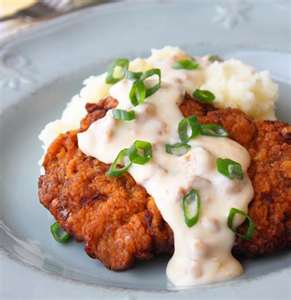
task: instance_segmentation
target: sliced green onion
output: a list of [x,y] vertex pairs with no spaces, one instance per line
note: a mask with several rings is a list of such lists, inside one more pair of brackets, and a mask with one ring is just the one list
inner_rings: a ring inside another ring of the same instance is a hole
[[152,76],[157,75],[158,77],[158,83],[151,87],[146,87],[146,97],[148,97],[152,95],[157,91],[160,89],[161,85],[161,70],[159,69],[151,69],[145,72],[144,72],[140,78],[140,80],[144,81],[145,80]]
[[228,136],[228,132],[221,126],[216,124],[202,124],[204,125],[200,125],[200,131],[201,135],[209,136],[220,137],[226,137]]
[[137,80],[133,83],[129,96],[130,100],[133,105],[136,106],[139,104],[143,104],[146,97],[146,89],[143,81],[141,80]]
[[242,180],[244,176],[243,173],[243,171],[241,165],[237,162],[230,159],[226,159],[218,158],[216,161],[216,165],[218,172],[227,177],[231,179],[237,179]]
[[152,157],[152,146],[150,142],[138,140],[134,142],[134,143],[130,148],[128,152],[128,155],[131,162],[137,164],[143,165],[150,161]]
[[218,61],[219,62],[223,62],[223,60],[220,56],[216,55],[210,55],[208,58],[209,61],[212,62]]
[[[251,240],[253,236],[255,229],[255,225],[250,217],[244,212],[236,208],[231,208],[229,212],[228,218],[227,221],[228,227],[235,233],[242,238],[246,240]],[[235,228],[233,223],[235,218],[236,214],[238,214],[244,217],[248,224],[248,227],[246,232],[245,235],[243,235],[237,232]]]
[[71,237],[68,233],[63,230],[57,222],[56,222],[50,226],[50,230],[53,237],[56,241],[63,244],[68,243],[71,238]]
[[143,73],[141,72],[136,72],[128,71],[127,73],[127,77],[128,79],[135,80],[140,79],[140,77],[141,77]]
[[[120,59],[116,59],[108,68],[106,80],[107,85],[108,84],[114,84],[123,79],[125,76],[127,72],[129,64],[129,60],[124,58],[118,58]],[[117,76],[115,73],[118,68],[120,68],[120,70],[118,70],[119,74]]]
[[114,177],[120,176],[127,172],[132,163],[131,162],[128,158],[128,150],[127,148],[120,151],[117,156],[113,163],[111,165],[109,169],[106,174],[106,175],[111,176],[116,176]]
[[185,143],[178,143],[174,144],[167,144],[165,145],[165,149],[167,153],[172,154],[177,156],[181,156],[187,153],[191,148],[191,146]]
[[199,101],[203,103],[209,103],[207,104],[213,103],[213,102],[215,99],[215,95],[211,92],[207,90],[203,90],[197,89],[191,95]]
[[180,138],[183,143],[187,143],[189,140],[199,135],[200,131],[200,125],[198,122],[196,117],[194,116],[190,116],[190,117],[182,119],[179,123],[178,126],[178,133]]
[[185,60],[180,60],[174,63],[172,67],[175,69],[179,69],[192,70],[196,69],[200,66],[199,65],[193,58],[192,60],[188,59],[183,59]]
[[193,226],[198,222],[200,213],[200,197],[198,191],[194,189],[193,189],[187,194],[186,194],[182,200],[183,209],[185,222],[188,227],[192,227]]
[[114,109],[113,111],[112,109],[112,114],[114,119],[118,120],[122,120],[129,121],[135,119],[135,112],[133,111],[128,111],[120,109]]

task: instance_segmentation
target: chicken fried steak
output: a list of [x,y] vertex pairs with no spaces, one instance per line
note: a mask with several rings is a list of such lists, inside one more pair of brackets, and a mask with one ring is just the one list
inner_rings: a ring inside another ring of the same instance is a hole
[[[154,201],[142,186],[136,184],[133,178],[128,174],[118,177],[109,177],[104,175],[110,166],[90,157],[86,156],[78,149],[77,138],[77,131],[72,131],[61,135],[52,143],[46,154],[44,162],[45,175],[39,177],[39,195],[41,203],[50,211],[57,221],[64,229],[78,240],[84,242],[86,251],[92,258],[97,258],[110,269],[117,270],[123,270],[129,268],[137,260],[148,260],[161,253],[173,253],[173,235],[171,229],[163,219]],[[242,145],[249,151],[252,161],[248,173],[253,185],[255,194],[247,212],[257,227],[251,242],[237,237],[233,250],[235,256],[246,256],[250,257],[268,254],[291,246],[291,126],[278,121],[254,121],[241,111],[234,109],[216,109],[212,106],[199,103],[187,95],[180,107],[184,116],[196,115],[201,123],[214,123],[222,125],[229,133],[230,137]],[[109,108],[113,108],[118,102],[114,99],[109,97],[96,104],[87,104],[88,115],[81,123],[80,131],[86,130],[92,122],[104,116]],[[245,231],[244,223],[237,229],[241,232]]]

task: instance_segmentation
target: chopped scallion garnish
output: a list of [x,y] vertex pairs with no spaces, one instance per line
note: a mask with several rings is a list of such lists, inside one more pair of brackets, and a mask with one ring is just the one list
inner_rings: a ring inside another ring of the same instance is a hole
[[132,105],[136,106],[143,103],[146,97],[146,89],[143,81],[141,80],[136,80],[133,84],[131,89],[130,92],[129,97],[132,104]]
[[55,223],[51,225],[50,230],[53,237],[56,241],[63,244],[68,243],[71,238],[71,237],[68,233],[63,230],[57,222],[55,222]]
[[220,137],[226,137],[228,136],[228,132],[221,126],[216,124],[203,124],[201,125],[200,126],[200,131],[201,135],[209,136]]
[[126,75],[128,68],[129,64],[129,60],[124,58],[119,58],[115,60],[108,68],[106,80],[107,85],[108,84],[114,84],[123,79]]
[[202,103],[206,103],[211,104],[215,99],[215,95],[211,92],[207,90],[196,89],[192,94],[192,96]]
[[[245,212],[240,210],[236,208],[231,208],[229,212],[228,218],[227,221],[228,227],[235,233],[242,238],[246,240],[251,240],[253,236],[255,229],[255,225],[252,220]],[[233,223],[234,223],[234,219],[237,214],[238,214],[245,218],[245,220],[247,223],[248,227],[246,233],[243,235],[237,232],[235,227]]]
[[[129,97],[131,102],[134,106],[144,103],[145,99],[146,98],[152,95],[158,90],[160,89],[161,83],[161,73],[160,69],[151,69],[143,73],[141,72],[128,72],[128,78],[131,79],[135,80],[130,91]],[[158,76],[158,82],[152,86],[148,87],[146,85],[144,82],[147,79],[155,75]]]
[[226,159],[218,158],[216,161],[216,165],[218,172],[227,177],[231,179],[237,179],[242,180],[244,176],[243,173],[243,171],[241,165],[237,162],[230,159]]
[[131,162],[137,164],[143,165],[152,159],[152,146],[150,142],[138,140],[134,142],[134,143],[130,148],[128,152],[128,155]]
[[178,125],[178,133],[180,138],[183,143],[186,143],[191,139],[199,135],[200,131],[200,125],[198,122],[196,117],[195,116],[191,116],[181,120]]
[[109,169],[106,174],[106,175],[111,176],[120,176],[127,172],[127,171],[131,165],[132,164],[128,157],[128,150],[127,148],[120,151],[117,156],[113,163],[111,165]]
[[159,69],[151,69],[145,72],[141,75],[140,80],[144,81],[145,80],[153,76],[158,76],[158,82],[154,85],[150,87],[146,87],[146,97],[150,97],[152,95],[158,90],[160,89],[161,85],[161,70]]
[[209,61],[211,62],[215,62],[215,61],[219,62],[223,62],[223,60],[220,56],[216,55],[210,55],[208,58]]
[[127,77],[128,79],[135,80],[140,79],[140,77],[141,77],[143,73],[141,72],[136,72],[128,71],[127,73]]
[[187,153],[191,148],[191,146],[185,143],[178,143],[174,144],[167,144],[165,145],[165,149],[167,153],[172,154],[177,156],[181,156]]
[[135,119],[135,112],[133,111],[128,111],[120,109],[114,109],[113,111],[112,109],[112,114],[114,119],[119,120],[131,121],[131,120]]
[[185,222],[188,227],[192,227],[193,226],[198,222],[200,214],[200,198],[199,193],[197,190],[193,189],[183,197],[182,202],[183,209]]
[[196,69],[200,66],[199,65],[194,59],[182,59],[184,60],[180,60],[174,63],[172,67],[175,69],[179,69],[192,70]]

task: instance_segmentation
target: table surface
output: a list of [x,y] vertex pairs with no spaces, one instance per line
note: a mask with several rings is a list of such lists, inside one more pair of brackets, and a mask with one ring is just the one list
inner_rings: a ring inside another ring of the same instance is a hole
[[[128,2],[135,0],[0,0],[0,18],[9,15],[18,11],[22,8],[24,8],[31,4],[38,2],[44,3],[55,9],[59,12],[59,15],[70,13],[71,11],[85,7],[88,5],[99,5],[103,3],[112,2],[121,2],[119,1]],[[44,18],[34,19],[27,17],[29,18],[16,18],[6,21],[0,21],[0,41],[4,39],[13,34],[17,33],[18,31],[26,29],[40,23],[45,22],[52,18]]]

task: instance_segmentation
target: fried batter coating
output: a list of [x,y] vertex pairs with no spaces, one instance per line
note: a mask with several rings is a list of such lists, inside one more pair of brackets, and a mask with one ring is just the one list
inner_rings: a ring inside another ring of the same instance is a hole
[[[104,265],[113,270],[123,270],[132,266],[136,260],[148,260],[160,253],[173,253],[173,235],[171,229],[163,219],[154,201],[142,186],[136,184],[133,178],[128,174],[115,178],[104,175],[110,166],[103,163],[94,158],[86,156],[78,149],[77,138],[77,131],[71,131],[58,137],[52,144],[48,150],[44,161],[45,174],[39,177],[39,197],[41,202],[52,214],[62,227],[77,239],[85,243],[85,250],[91,257],[99,259]],[[215,109],[210,105],[202,104],[186,95],[180,108],[184,116],[196,115],[201,123],[214,123],[222,125],[229,132],[230,137],[248,149],[252,159],[251,165],[248,171],[255,193],[254,198],[249,206],[249,214],[257,227],[252,240],[248,242],[237,237],[233,250],[235,256],[257,256],[272,253],[280,249],[291,247],[291,126],[278,121],[253,121],[242,112],[235,109]],[[88,115],[81,123],[80,131],[86,130],[92,122],[104,116],[108,109],[115,107],[118,102],[109,96],[100,103],[87,105]],[[244,224],[239,227],[239,232],[244,232],[246,228]]]

